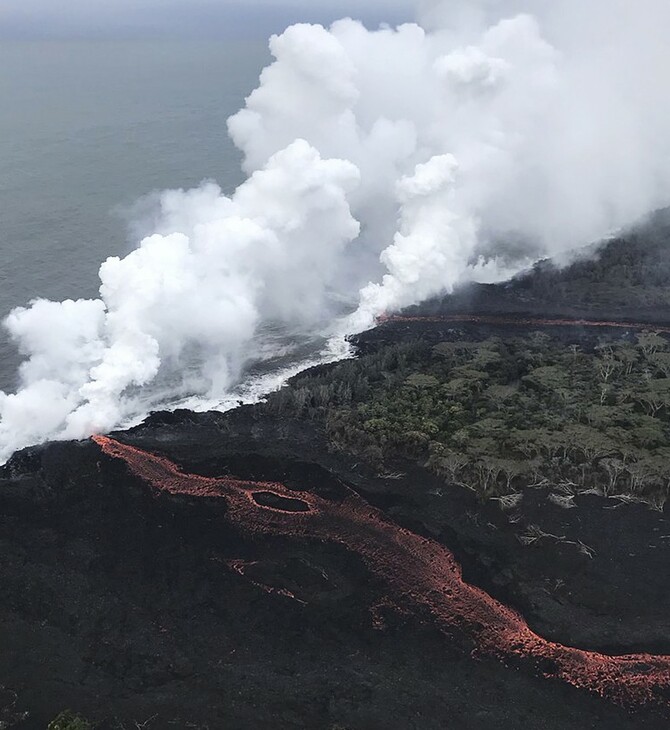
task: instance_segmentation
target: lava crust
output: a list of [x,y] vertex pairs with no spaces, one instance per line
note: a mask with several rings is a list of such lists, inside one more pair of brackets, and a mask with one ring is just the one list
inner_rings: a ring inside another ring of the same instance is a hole
[[[451,637],[458,631],[475,643],[477,654],[490,656],[545,678],[554,678],[623,705],[670,704],[670,656],[639,654],[615,656],[573,648],[544,639],[530,629],[524,618],[483,591],[464,582],[460,565],[448,549],[436,541],[422,537],[393,523],[380,511],[352,492],[342,501],[330,501],[310,493],[291,490],[279,483],[260,483],[229,478],[213,478],[184,473],[170,460],[101,435],[93,438],[106,455],[124,461],[133,474],[155,489],[175,495],[225,500],[226,519],[247,533],[299,538],[310,538],[339,544],[361,557],[370,571],[385,583],[389,603],[403,610],[418,612],[427,610],[438,628]],[[246,567],[240,563],[229,567],[243,575]],[[271,495],[272,499],[258,500],[258,494]],[[302,510],[295,510],[295,504],[302,504]]]

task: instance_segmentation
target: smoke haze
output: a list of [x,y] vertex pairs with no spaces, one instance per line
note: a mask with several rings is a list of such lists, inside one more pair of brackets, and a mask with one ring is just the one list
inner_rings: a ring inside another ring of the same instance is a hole
[[546,254],[557,255],[625,225],[670,200],[670,102],[665,91],[670,73],[670,53],[663,32],[670,24],[670,9],[664,1],[560,3],[489,0],[485,2],[421,3],[419,23],[371,30],[348,18],[326,27],[296,24],[269,42],[274,59],[241,111],[229,120],[229,134],[242,153],[248,180],[229,198],[212,182],[191,191],[168,191],[150,201],[151,214],[137,225],[149,233],[125,259],[109,258],[100,268],[100,299],[56,303],[41,300],[13,311],[5,323],[25,358],[17,394],[0,394],[0,457],[7,458],[14,449],[51,438],[79,438],[110,429],[184,394],[209,401],[224,396],[240,378],[246,363],[269,348],[268,332],[277,326],[292,336],[333,335],[369,328],[379,314],[412,304],[471,280],[499,281]]

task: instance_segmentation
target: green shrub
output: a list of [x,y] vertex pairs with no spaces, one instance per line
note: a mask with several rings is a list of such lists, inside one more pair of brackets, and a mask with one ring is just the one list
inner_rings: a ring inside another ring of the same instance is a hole
[[60,713],[54,720],[49,723],[47,730],[92,730],[93,727],[89,721],[69,710]]

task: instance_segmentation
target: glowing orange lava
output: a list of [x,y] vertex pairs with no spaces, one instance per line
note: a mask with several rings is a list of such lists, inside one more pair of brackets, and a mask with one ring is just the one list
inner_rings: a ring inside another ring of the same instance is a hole
[[631,330],[648,330],[660,333],[670,333],[670,326],[659,325],[648,323],[641,323],[579,319],[559,319],[527,318],[510,316],[461,314],[414,316],[384,314],[377,318],[378,325],[389,322],[406,323],[465,323],[491,325],[511,325],[527,327],[561,327],[565,326],[626,329]]
[[[622,704],[670,703],[670,656],[638,655],[612,656],[571,648],[544,639],[533,632],[522,617],[481,590],[464,582],[460,566],[446,547],[400,527],[353,492],[343,502],[332,502],[306,492],[293,491],[278,483],[259,483],[226,478],[211,478],[182,473],[178,467],[167,459],[102,436],[93,438],[107,456],[123,460],[134,474],[155,489],[177,495],[224,499],[227,506],[226,519],[249,533],[310,538],[338,543],[361,556],[370,570],[386,584],[390,602],[404,608],[427,609],[440,629],[449,634],[460,630],[473,641],[481,654],[495,657],[504,662],[527,666],[539,676],[559,679],[576,687],[586,689]],[[253,496],[259,493],[274,495],[288,504],[301,503],[301,511],[285,510],[260,504]],[[244,565],[230,564],[238,573],[245,574]]]

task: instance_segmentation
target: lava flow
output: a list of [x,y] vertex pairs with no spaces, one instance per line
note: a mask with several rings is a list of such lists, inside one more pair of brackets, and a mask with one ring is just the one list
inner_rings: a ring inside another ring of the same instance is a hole
[[670,326],[646,323],[592,320],[586,319],[565,319],[531,318],[508,316],[488,315],[452,314],[450,315],[420,315],[416,316],[402,315],[383,315],[377,318],[378,324],[391,323],[459,323],[493,325],[531,327],[572,327],[609,328],[635,330],[648,330],[659,333],[670,333]]
[[225,478],[210,478],[185,473],[167,459],[102,436],[93,439],[107,456],[124,460],[131,472],[155,489],[175,495],[224,499],[227,506],[226,519],[248,533],[314,539],[338,543],[361,556],[370,571],[385,583],[391,603],[407,609],[427,609],[439,628],[450,636],[459,630],[472,640],[480,654],[494,657],[506,663],[525,666],[542,677],[559,679],[573,686],[591,691],[621,704],[670,703],[670,656],[638,655],[611,656],[564,646],[544,639],[532,631],[522,617],[481,590],[464,582],[460,566],[446,547],[398,526],[353,492],[343,502],[329,501],[307,492],[293,491],[279,483],[261,483]]

